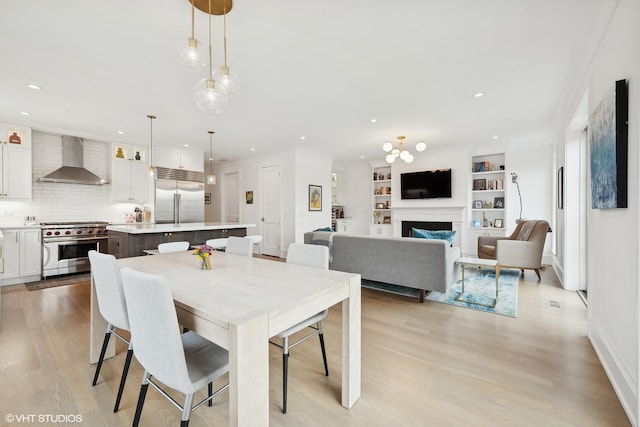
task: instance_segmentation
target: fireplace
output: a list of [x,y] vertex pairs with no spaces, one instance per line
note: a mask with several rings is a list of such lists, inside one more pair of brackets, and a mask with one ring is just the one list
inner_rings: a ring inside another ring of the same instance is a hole
[[427,230],[453,230],[452,226],[453,226],[452,222],[434,221],[401,221],[401,237],[412,237],[412,228],[415,228]]

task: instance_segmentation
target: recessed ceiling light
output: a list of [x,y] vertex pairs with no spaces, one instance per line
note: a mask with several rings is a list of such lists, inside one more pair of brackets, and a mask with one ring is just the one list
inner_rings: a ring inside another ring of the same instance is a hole
[[306,136],[300,136],[301,141],[302,140],[306,140]]
[[31,89],[36,90],[40,90],[41,88],[41,86],[34,84],[27,84],[26,86]]
[[184,147],[189,147],[189,144],[184,144]]
[[250,152],[251,150],[252,152],[256,150],[255,148],[250,148]]
[[213,161],[213,158],[211,157],[210,156],[209,161]]
[[492,139],[496,140],[500,138],[496,135],[497,136],[493,136]]
[[116,133],[120,135],[124,135],[126,133],[123,131],[117,131]]
[[473,96],[477,98],[484,96],[484,93],[482,92],[477,92],[476,94],[475,92]]
[[31,113],[23,111],[21,111],[20,114],[26,116],[30,116],[31,114]]
[[375,118],[371,118],[370,121],[370,123],[376,123],[377,121],[377,119]]
[[361,154],[360,159],[364,159],[365,157],[366,156],[362,155]]

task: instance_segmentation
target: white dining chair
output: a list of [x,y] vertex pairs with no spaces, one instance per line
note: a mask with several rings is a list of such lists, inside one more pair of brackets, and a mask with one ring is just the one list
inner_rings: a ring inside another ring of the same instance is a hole
[[[145,370],[142,379],[142,383],[132,426],[138,426],[149,384],[182,411],[181,427],[188,426],[191,412],[207,402],[211,404],[212,398],[227,388],[228,383],[213,393],[212,382],[229,371],[228,351],[193,332],[179,333],[177,316],[172,295],[165,277],[140,272],[130,268],[121,269],[124,290],[130,322],[133,346],[138,360]],[[161,388],[157,381],[186,395],[182,407]],[[194,405],[194,394],[208,383],[209,389],[206,398]]]
[[206,245],[211,247],[215,250],[218,250],[225,249],[227,245],[227,238],[213,238],[215,239],[210,239],[205,242]]
[[124,366],[114,408],[114,412],[118,411],[133,352],[131,343],[114,329],[117,328],[130,332],[129,321],[120,272],[116,264],[116,260],[113,255],[103,254],[91,249],[88,253],[95,290],[100,314],[108,323],[92,384],[96,385],[111,335],[113,334],[127,344],[128,348]]
[[175,242],[160,243],[158,246],[158,251],[160,254],[165,253],[185,251],[188,250],[190,245],[188,241],[179,241]]
[[242,237],[230,236],[227,240],[226,252],[228,253],[242,255],[251,257],[253,252],[253,245],[251,241]]
[[[309,338],[315,335],[319,336],[320,343],[325,372],[325,376],[329,376],[322,326],[322,320],[327,317],[328,310],[322,311],[276,335],[277,337],[282,338],[282,345],[272,342],[271,343],[283,349],[283,405],[282,412],[287,413],[287,398],[288,364],[289,350]],[[327,246],[309,244],[291,243],[288,249],[286,261],[287,263],[327,269],[329,264],[329,250]],[[297,332],[308,327],[313,328],[312,332],[292,343],[289,343],[289,337]]]
[[245,236],[245,238],[251,240],[253,246],[256,246],[260,255],[262,255],[261,246],[261,244],[263,240],[263,236],[261,235],[247,235],[249,236]]

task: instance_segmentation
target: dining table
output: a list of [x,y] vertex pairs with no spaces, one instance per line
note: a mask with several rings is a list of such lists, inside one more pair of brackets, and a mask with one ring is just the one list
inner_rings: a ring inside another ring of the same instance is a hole
[[[215,251],[211,256],[211,269],[201,269],[199,260],[190,252],[181,252],[117,259],[117,265],[164,277],[168,281],[174,301],[179,323],[229,351],[229,426],[269,426],[269,339],[290,327],[333,305],[341,303],[342,329],[342,354],[341,405],[350,410],[361,395],[361,274],[321,269],[261,258],[244,256]],[[107,324],[99,313],[93,280],[91,285],[90,340],[90,363],[97,362]],[[112,341],[106,357],[114,356],[115,348]]]

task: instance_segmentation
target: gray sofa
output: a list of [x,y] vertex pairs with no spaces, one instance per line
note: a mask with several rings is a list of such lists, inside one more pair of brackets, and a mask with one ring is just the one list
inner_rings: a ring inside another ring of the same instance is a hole
[[329,269],[362,274],[362,279],[392,284],[418,289],[420,301],[424,301],[425,291],[445,292],[457,280],[458,268],[454,262],[460,257],[460,248],[450,246],[446,241],[404,237],[399,238],[364,236],[334,233],[328,239],[327,234],[320,235],[309,231],[304,237],[305,243],[325,244],[330,245],[331,260]]

